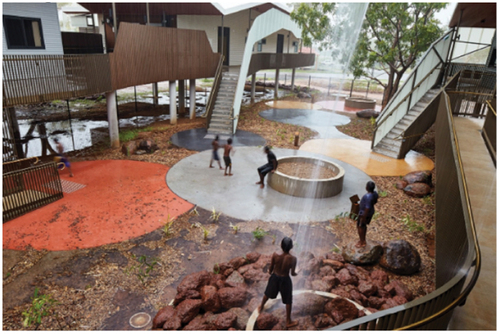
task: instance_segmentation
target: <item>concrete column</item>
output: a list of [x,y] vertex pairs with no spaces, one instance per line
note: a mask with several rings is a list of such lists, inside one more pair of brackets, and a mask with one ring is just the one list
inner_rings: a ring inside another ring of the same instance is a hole
[[117,113],[116,96],[116,91],[113,91],[106,94],[107,112],[109,132],[110,140],[110,144],[112,148],[120,148],[119,134],[118,117]]
[[176,83],[174,79],[173,81],[169,81],[169,87],[170,107],[170,124],[175,125],[177,124],[177,114],[176,93]]
[[158,98],[157,100],[158,94],[158,83],[153,83],[152,86],[153,103],[154,106],[156,106],[158,105]]
[[179,88],[178,90],[179,98],[179,113],[180,115],[184,115],[185,113],[185,81],[183,80],[178,80],[178,84]]
[[190,119],[194,119],[195,118],[196,96],[196,88],[195,83],[196,85],[196,79],[190,79],[189,83],[190,93],[189,92],[190,98]]
[[256,79],[256,73],[254,73],[253,75],[252,73],[251,90],[251,103],[255,103],[255,97]]
[[275,80],[275,91],[274,98],[277,99],[278,97],[279,80],[279,69],[276,69]]
[[295,68],[293,68],[292,71],[291,86],[291,90],[293,93],[294,88],[295,72]]

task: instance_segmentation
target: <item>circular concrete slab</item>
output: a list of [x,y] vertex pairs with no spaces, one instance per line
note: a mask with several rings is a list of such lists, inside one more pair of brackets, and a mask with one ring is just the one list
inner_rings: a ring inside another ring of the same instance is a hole
[[272,149],[277,157],[290,156],[316,157],[337,163],[345,169],[344,187],[341,194],[331,198],[321,199],[310,199],[294,197],[282,194],[268,187],[266,178],[266,187],[262,189],[254,183],[260,180],[256,169],[266,163],[267,159],[262,148],[252,147],[237,148],[232,158],[233,166],[233,176],[224,176],[224,172],[216,168],[211,169],[207,167],[210,157],[211,151],[207,150],[183,159],[169,170],[166,177],[169,188],[176,194],[184,199],[205,209],[219,211],[228,216],[245,220],[256,220],[295,223],[330,220],[340,213],[350,211],[351,204],[348,198],[357,193],[361,197],[365,192],[366,182],[371,180],[369,176],[360,170],[341,161],[318,154],[286,149]]
[[336,126],[348,124],[351,121],[349,117],[330,112],[315,110],[291,109],[269,109],[259,113],[260,116],[266,119],[283,123],[304,126],[318,132],[320,138],[353,138],[344,134],[337,130]]
[[273,108],[280,109],[314,109],[318,110],[323,108],[321,106],[310,103],[305,102],[293,101],[268,101],[270,102],[266,102],[266,105]]
[[[204,151],[212,148],[211,144],[216,135],[211,134],[207,134],[207,130],[204,128],[198,128],[179,132],[174,134],[170,139],[174,145],[194,151]],[[219,144],[222,146],[227,143],[227,139],[231,137],[233,140],[233,146],[265,146],[266,140],[259,135],[247,131],[237,130],[235,135],[219,135]]]

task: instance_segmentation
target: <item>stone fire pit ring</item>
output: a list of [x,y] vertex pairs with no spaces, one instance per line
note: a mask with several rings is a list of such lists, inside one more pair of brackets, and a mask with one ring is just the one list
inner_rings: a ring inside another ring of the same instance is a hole
[[302,162],[314,164],[326,168],[330,169],[337,173],[336,177],[325,179],[312,179],[300,178],[287,175],[278,171],[268,175],[268,185],[273,189],[281,193],[295,197],[314,198],[326,198],[335,196],[341,193],[343,188],[343,182],[345,171],[342,167],[332,162],[317,158],[290,156],[278,158],[278,163],[291,162]]
[[360,109],[374,109],[376,104],[376,100],[358,97],[350,97],[345,99],[345,107],[355,108]]

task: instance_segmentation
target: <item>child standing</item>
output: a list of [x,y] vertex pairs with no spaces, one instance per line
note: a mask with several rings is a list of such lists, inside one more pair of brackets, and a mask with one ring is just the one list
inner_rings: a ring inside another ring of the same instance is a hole
[[[232,162],[231,163],[230,153],[232,152],[234,153],[235,151],[232,146],[232,139],[230,138],[228,138],[227,143],[224,147],[224,156],[223,156],[225,164],[225,176],[227,175],[231,176],[234,174],[231,174]],[[228,167],[229,169],[229,173],[227,173]]]
[[221,170],[223,169],[221,165],[220,160],[218,153],[219,143],[218,144],[219,137],[217,134],[215,138],[212,142],[212,147],[213,149],[212,156],[211,158],[209,167],[212,168],[213,168],[212,164],[215,159],[219,165],[219,167]]

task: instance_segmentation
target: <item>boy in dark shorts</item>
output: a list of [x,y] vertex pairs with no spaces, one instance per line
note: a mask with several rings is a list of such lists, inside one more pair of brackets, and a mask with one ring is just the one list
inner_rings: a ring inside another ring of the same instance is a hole
[[217,134],[215,138],[212,142],[212,146],[213,148],[212,156],[211,158],[209,167],[212,168],[213,168],[212,164],[215,159],[219,165],[219,167],[221,170],[223,169],[221,165],[220,160],[218,153],[219,143],[218,144],[219,137]]
[[369,181],[366,185],[366,189],[367,193],[362,198],[360,202],[359,209],[359,213],[357,221],[357,227],[358,233],[360,240],[355,246],[359,248],[366,246],[366,239],[367,225],[370,223],[375,211],[374,210],[374,206],[378,200],[378,194],[375,190],[375,182]]
[[[231,151],[234,152],[232,145],[232,139],[230,138],[228,138],[227,143],[224,147],[224,156],[223,156],[225,164],[225,172],[224,176],[228,175],[231,176],[232,176],[231,171],[232,165],[230,155]],[[229,169],[229,173],[227,173],[228,167]]]
[[265,146],[264,151],[267,155],[268,161],[268,163],[258,168],[258,172],[260,179],[260,181],[255,184],[260,184],[260,188],[264,188],[264,179],[267,174],[267,173],[271,172],[271,173],[275,172],[278,166],[278,162],[276,157],[273,152],[272,153],[269,147],[270,146]]
[[295,270],[297,262],[297,258],[289,253],[293,246],[293,242],[290,238],[286,237],[281,241],[282,254],[273,253],[269,270],[270,276],[261,304],[258,308],[259,315],[262,311],[265,304],[269,298],[274,299],[277,297],[278,291],[281,295],[282,301],[286,306],[286,327],[288,328],[296,326],[299,322],[291,320],[292,296],[292,292],[293,288],[291,279],[289,275],[296,276],[297,274]]

